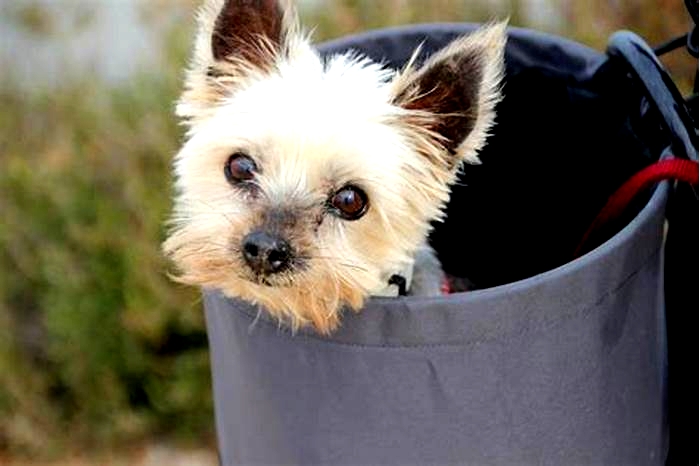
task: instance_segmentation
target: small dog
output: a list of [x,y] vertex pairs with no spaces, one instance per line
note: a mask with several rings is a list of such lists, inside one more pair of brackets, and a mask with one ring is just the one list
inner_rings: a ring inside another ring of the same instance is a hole
[[396,275],[407,279],[411,295],[439,295],[444,275],[426,240],[432,221],[439,220],[462,162],[478,163],[477,152],[483,146],[494,121],[494,107],[499,100],[506,38],[506,23],[493,23],[449,44],[421,66],[415,66],[419,50],[402,70],[394,71],[352,52],[322,59],[299,26],[294,6],[283,0],[208,0],[200,11],[194,57],[186,77],[186,87],[176,109],[188,128],[187,138],[174,163],[177,192],[171,230],[163,248],[179,269],[176,279],[184,283],[219,289],[225,294],[252,302],[295,329],[308,325],[324,335],[337,328],[344,307],[359,311],[368,295],[396,295]]

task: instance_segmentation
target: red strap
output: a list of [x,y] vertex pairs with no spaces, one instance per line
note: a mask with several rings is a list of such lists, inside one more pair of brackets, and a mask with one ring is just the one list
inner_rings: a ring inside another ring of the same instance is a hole
[[684,159],[673,158],[660,161],[643,169],[634,175],[613,194],[590,226],[576,249],[575,257],[579,257],[584,251],[590,238],[605,225],[621,215],[637,195],[661,180],[673,179],[696,185],[698,184],[698,162]]
[[441,292],[444,296],[445,295],[451,294],[451,286],[449,280],[445,277],[443,280],[441,287]]

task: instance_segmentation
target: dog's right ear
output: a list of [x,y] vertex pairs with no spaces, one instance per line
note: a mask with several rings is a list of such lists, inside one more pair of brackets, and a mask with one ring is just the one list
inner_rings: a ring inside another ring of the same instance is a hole
[[272,68],[279,57],[287,53],[290,39],[297,26],[296,13],[288,0],[206,0],[198,15],[198,29],[193,59],[186,77],[185,90],[177,107],[177,114],[191,124],[208,116],[220,100],[228,95],[245,80],[262,75]]

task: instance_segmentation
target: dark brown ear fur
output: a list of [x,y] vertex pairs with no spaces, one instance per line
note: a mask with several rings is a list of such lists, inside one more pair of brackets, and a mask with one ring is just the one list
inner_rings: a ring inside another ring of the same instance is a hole
[[452,169],[463,160],[478,162],[477,152],[484,145],[486,137],[494,121],[494,107],[501,97],[500,89],[504,65],[504,51],[506,39],[506,22],[487,25],[467,36],[457,39],[436,54],[417,70],[410,65],[395,80],[394,103],[408,111],[407,118],[429,133],[444,153],[439,159]]
[[225,60],[233,57],[261,67],[266,65],[271,54],[265,49],[280,50],[284,26],[284,12],[278,0],[226,0],[215,22],[211,40],[213,59],[218,60]]
[[[452,154],[466,138],[474,128],[478,114],[479,98],[479,89],[482,79],[482,68],[481,57],[473,55],[456,55],[419,71],[414,82],[414,88],[405,91],[397,96],[397,100],[405,109],[426,111],[440,116],[430,125],[429,129],[443,138],[443,147]],[[413,94],[414,98],[405,98],[409,94]]]
[[290,0],[205,0],[198,14],[198,29],[193,55],[185,81],[185,89],[178,103],[176,113],[191,127],[212,115],[220,101],[231,93],[247,79],[270,72],[278,60],[287,54],[290,40],[297,34],[297,15]]

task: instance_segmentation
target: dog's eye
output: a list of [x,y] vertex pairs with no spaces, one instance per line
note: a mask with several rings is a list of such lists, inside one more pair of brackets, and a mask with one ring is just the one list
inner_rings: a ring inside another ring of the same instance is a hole
[[348,185],[336,192],[330,199],[330,207],[332,212],[347,220],[356,220],[360,218],[366,213],[368,206],[368,198],[365,192],[356,186]]
[[234,153],[227,161],[224,170],[227,180],[232,183],[237,183],[250,180],[254,177],[257,170],[257,167],[254,161],[248,156],[242,153]]

